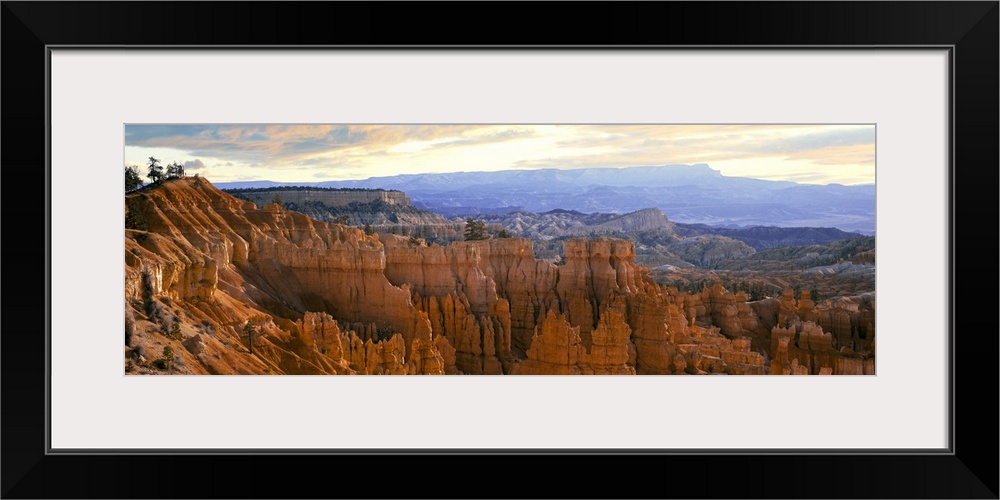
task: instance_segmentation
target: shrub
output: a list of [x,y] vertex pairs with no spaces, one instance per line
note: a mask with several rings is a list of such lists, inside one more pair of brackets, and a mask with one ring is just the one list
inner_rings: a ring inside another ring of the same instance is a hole
[[171,325],[169,332],[168,337],[174,340],[181,340],[182,336],[179,323],[175,317]]
[[158,369],[170,370],[173,366],[174,360],[174,352],[170,346],[165,346],[163,350],[162,357],[155,360],[153,363]]

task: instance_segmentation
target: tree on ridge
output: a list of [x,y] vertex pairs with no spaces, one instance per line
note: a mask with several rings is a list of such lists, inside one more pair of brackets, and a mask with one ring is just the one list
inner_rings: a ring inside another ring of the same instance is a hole
[[466,226],[464,236],[466,241],[481,240],[487,239],[486,225],[484,221],[471,218],[466,219]]
[[134,191],[143,185],[138,167],[133,165],[129,165],[125,167],[125,192]]
[[174,179],[186,176],[185,175],[185,171],[183,165],[176,162],[174,162],[166,166],[166,179]]
[[147,177],[149,178],[153,184],[158,184],[162,182],[164,174],[164,168],[159,164],[160,160],[153,157],[149,157],[149,161]]

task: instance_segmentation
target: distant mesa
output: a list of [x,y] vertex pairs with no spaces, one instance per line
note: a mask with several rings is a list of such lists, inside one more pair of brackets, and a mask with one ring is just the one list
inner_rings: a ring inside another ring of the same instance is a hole
[[277,196],[286,203],[291,203],[302,205],[312,202],[316,202],[333,207],[347,206],[351,203],[367,204],[375,202],[380,202],[391,205],[408,206],[412,205],[411,201],[403,192],[396,190],[373,189],[325,188],[300,186],[295,189],[278,187],[250,189],[226,189],[227,192],[240,198],[255,202],[259,206],[269,203]]

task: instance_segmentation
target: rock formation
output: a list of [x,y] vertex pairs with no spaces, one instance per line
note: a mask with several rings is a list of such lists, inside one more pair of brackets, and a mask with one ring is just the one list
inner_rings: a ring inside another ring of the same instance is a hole
[[[202,178],[177,179],[130,195],[132,209],[141,210],[147,227],[126,230],[126,298],[132,304],[160,304],[165,299],[195,319],[217,323],[236,343],[246,318],[256,315],[269,315],[286,324],[284,329],[274,326],[275,335],[258,339],[262,343],[253,357],[273,371],[342,372],[334,355],[332,364],[302,358],[303,352],[284,342],[296,321],[308,322],[295,329],[304,337],[298,339],[302,345],[333,352],[336,343],[329,327],[313,325],[315,318],[304,316],[310,312],[323,312],[341,322],[371,324],[383,337],[371,344],[372,353],[382,357],[380,373],[395,373],[394,351],[401,350],[400,363],[410,354],[417,332],[431,332],[427,317],[413,306],[409,291],[391,284],[384,276],[385,257],[381,242],[358,229],[315,221],[297,212],[288,212],[273,204],[261,208],[223,193]],[[433,345],[431,337],[420,341],[421,350]],[[399,342],[389,334],[399,334]]]
[[791,291],[765,304],[748,303],[744,293],[731,294],[718,284],[693,295],[659,287],[635,262],[635,244],[615,238],[571,239],[564,243],[565,262],[559,266],[535,258],[531,241],[519,238],[456,242],[446,246],[430,245],[410,237],[367,235],[360,229],[315,220],[272,203],[261,207],[221,192],[203,178],[181,178],[126,195],[130,224],[125,233],[125,290],[131,330],[126,348],[127,365],[133,373],[442,374],[731,374],[790,373],[869,373],[873,371],[874,297],[846,298],[815,304],[807,294],[796,300]]
[[527,360],[515,363],[511,374],[522,375],[569,374],[600,375],[636,374],[635,368],[629,364],[629,337],[631,332],[620,311],[610,311],[602,317],[597,328],[593,330],[593,342],[589,353],[584,346],[580,336],[580,327],[571,325],[564,316],[550,309],[541,323],[534,332],[531,345],[527,352]]
[[859,297],[841,297],[816,306],[808,291],[803,291],[797,301],[792,290],[788,288],[782,295],[776,313],[773,307],[757,309],[772,312],[775,316],[762,315],[762,324],[773,325],[769,333],[770,352],[773,358],[771,374],[784,374],[788,372],[790,364],[793,360],[799,370],[809,374],[831,373],[838,375],[874,375],[874,298],[870,295]]

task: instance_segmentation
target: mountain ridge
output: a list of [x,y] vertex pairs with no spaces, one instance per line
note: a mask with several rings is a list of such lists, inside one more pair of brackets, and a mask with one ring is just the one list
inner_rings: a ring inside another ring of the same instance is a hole
[[[638,166],[621,168],[510,170],[491,172],[422,173],[375,177],[361,180],[321,181],[313,184],[320,187],[400,189],[411,197],[415,206],[449,217],[477,212],[497,214],[523,210],[539,213],[558,209],[591,212],[627,213],[650,207],[661,208],[674,222],[707,224],[717,226],[835,227],[844,231],[873,234],[875,229],[875,185],[869,184],[848,186],[839,184],[817,185],[742,177],[729,177],[703,163],[691,165]],[[270,181],[250,181],[237,183],[218,183],[222,189],[283,184]]]

